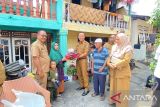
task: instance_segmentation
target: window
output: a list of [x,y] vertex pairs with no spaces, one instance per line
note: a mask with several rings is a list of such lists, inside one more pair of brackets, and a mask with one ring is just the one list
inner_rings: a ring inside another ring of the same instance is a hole
[[79,4],[81,4],[81,0],[72,0],[72,3],[77,4],[81,5]]

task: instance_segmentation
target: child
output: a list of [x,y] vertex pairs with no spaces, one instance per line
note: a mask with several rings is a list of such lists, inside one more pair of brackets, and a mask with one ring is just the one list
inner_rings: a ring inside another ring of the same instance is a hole
[[59,83],[57,79],[58,79],[58,75],[56,66],[56,62],[55,61],[51,61],[50,67],[50,71],[48,73],[48,78],[47,87],[51,94],[51,101],[52,101],[56,100],[57,96],[57,88],[59,87]]
[[88,68],[89,82],[91,82],[93,74],[91,70],[92,66],[93,56],[93,52],[95,48],[95,46],[91,44],[90,49],[88,56],[88,64],[89,62],[88,66],[89,64]]

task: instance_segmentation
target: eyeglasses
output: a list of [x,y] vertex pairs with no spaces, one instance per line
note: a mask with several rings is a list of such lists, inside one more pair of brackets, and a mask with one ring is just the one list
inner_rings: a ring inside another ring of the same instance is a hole
[[40,35],[43,37],[47,37],[47,35]]

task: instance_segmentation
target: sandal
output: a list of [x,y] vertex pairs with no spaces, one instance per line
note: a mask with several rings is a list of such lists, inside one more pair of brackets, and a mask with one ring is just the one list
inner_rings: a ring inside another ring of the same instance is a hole
[[100,101],[104,101],[105,100],[105,96],[103,95],[104,96],[100,96]]
[[94,93],[90,95],[93,97],[98,96],[98,94]]

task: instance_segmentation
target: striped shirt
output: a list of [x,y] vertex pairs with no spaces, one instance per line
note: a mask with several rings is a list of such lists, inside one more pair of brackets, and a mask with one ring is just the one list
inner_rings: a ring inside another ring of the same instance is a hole
[[98,52],[98,49],[95,49],[93,53],[94,65],[94,73],[97,74],[107,75],[108,71],[108,69],[106,66],[103,71],[104,72],[99,72],[99,69],[104,65],[105,61],[108,57],[109,56],[108,51],[106,48],[102,48],[100,52]]

